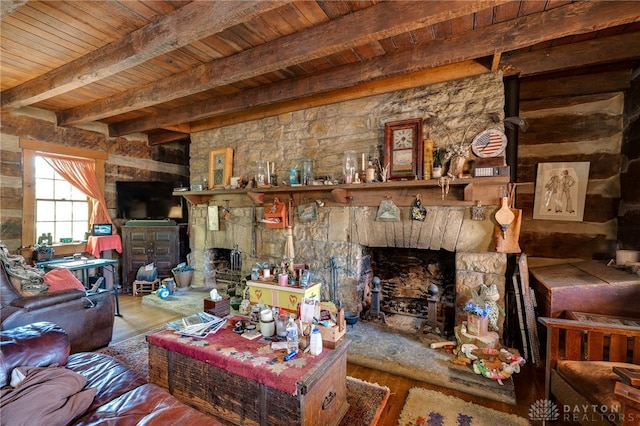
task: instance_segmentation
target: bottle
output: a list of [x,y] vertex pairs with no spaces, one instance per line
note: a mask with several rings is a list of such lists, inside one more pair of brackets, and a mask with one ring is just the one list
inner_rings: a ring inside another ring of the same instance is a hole
[[310,343],[310,353],[315,356],[316,356],[322,353],[323,347],[322,336],[318,328],[314,327],[314,328],[311,334]]
[[440,156],[440,150],[435,148],[434,153],[434,157],[432,173],[432,178],[436,179],[442,177],[442,162]]
[[287,348],[289,354],[293,352],[298,352],[299,345],[298,338],[298,329],[294,321],[293,317],[289,317],[288,323],[286,328]]

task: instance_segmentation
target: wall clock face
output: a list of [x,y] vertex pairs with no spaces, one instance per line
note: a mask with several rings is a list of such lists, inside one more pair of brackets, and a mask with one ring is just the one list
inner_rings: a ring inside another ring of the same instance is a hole
[[484,158],[500,156],[505,150],[507,143],[507,136],[502,132],[494,129],[490,129],[482,132],[477,135],[472,142],[471,147],[474,154],[478,157]]
[[393,132],[393,149],[401,149],[412,148],[413,144],[413,128],[407,128],[405,129],[398,129]]
[[385,164],[389,165],[388,179],[414,179],[422,174],[422,119],[410,119],[385,124]]

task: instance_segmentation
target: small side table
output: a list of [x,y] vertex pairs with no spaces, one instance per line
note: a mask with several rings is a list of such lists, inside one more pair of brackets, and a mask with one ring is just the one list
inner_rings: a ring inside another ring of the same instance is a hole
[[[110,259],[114,258],[113,257],[112,249],[119,253],[122,253],[122,244],[121,237],[118,235],[92,236],[94,235],[88,237],[86,251],[90,253],[97,258]],[[114,276],[110,270],[104,270],[105,284],[105,288],[110,290],[114,288],[115,282]],[[115,291],[119,290],[116,285]]]

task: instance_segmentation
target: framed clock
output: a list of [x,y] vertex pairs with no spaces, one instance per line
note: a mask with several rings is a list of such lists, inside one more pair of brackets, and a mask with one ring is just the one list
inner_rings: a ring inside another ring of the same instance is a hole
[[423,120],[420,118],[411,119],[393,122],[385,123],[384,146],[384,151],[385,165],[389,165],[388,180],[409,179],[416,179],[422,176],[423,162],[423,149],[422,126]]
[[215,150],[211,150],[209,154],[209,176],[208,181],[209,189],[214,188],[221,188],[230,184],[230,179],[232,174],[233,156],[233,149],[229,147]]

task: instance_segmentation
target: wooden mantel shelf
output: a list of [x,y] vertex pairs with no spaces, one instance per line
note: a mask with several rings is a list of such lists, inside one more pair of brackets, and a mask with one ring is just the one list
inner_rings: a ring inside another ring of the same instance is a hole
[[437,179],[406,181],[390,181],[386,182],[332,185],[284,186],[265,188],[235,189],[221,189],[197,191],[176,191],[172,195],[183,196],[191,203],[197,205],[212,202],[222,205],[227,204],[233,207],[246,206],[253,204],[261,205],[278,197],[282,202],[292,198],[296,204],[302,204],[320,199],[329,205],[378,206],[382,199],[392,199],[397,206],[411,206],[418,196],[424,206],[470,206],[479,202],[483,205],[499,205],[500,198],[506,195],[506,188],[509,182],[509,177],[479,177],[477,178],[459,178],[449,182],[449,192],[443,196],[443,190]]

